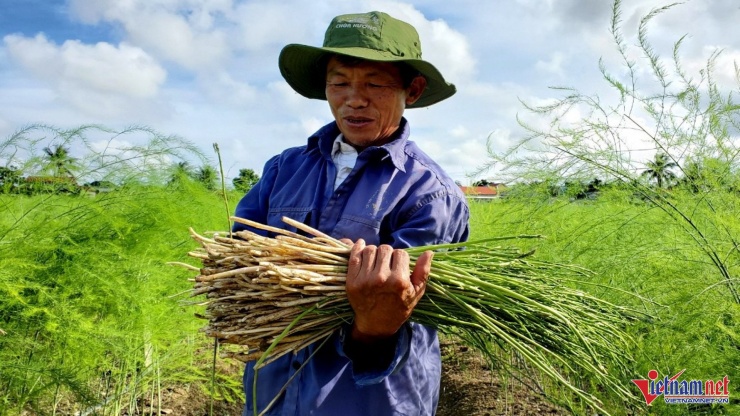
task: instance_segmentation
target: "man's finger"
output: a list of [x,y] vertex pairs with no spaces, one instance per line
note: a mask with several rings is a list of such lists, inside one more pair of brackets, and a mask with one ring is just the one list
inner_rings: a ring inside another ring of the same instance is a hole
[[359,275],[362,264],[362,252],[365,247],[365,241],[362,239],[358,239],[351,248],[348,262],[348,266],[347,275],[348,279],[353,279]]
[[374,245],[367,245],[365,246],[363,241],[363,248],[360,253],[361,263],[360,272],[364,277],[366,279],[372,276],[372,272],[375,267],[377,255],[378,247]]
[[386,277],[391,268],[391,263],[394,252],[394,250],[391,246],[387,245],[378,246],[375,254],[373,271],[375,275]]
[[434,253],[428,250],[421,254],[418,258],[410,278],[412,284],[417,294],[420,294],[424,291],[431,269],[432,260]]
[[391,269],[394,273],[408,273],[409,263],[409,257],[408,252],[402,249],[397,249],[393,251],[392,260],[390,265]]

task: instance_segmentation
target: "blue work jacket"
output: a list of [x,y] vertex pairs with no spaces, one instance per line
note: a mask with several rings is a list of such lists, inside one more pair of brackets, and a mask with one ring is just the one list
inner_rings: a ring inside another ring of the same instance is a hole
[[[382,146],[368,147],[361,152],[350,175],[334,190],[336,171],[331,152],[334,140],[340,132],[333,121],[308,138],[307,145],[288,149],[268,161],[259,181],[238,204],[235,215],[280,228],[295,230],[280,220],[284,216],[300,221],[336,238],[363,239],[370,245],[388,244],[397,248],[465,241],[468,236],[469,211],[463,194],[451,178],[409,139],[409,124],[404,118],[394,140]],[[258,371],[257,404],[260,412],[271,402],[312,353],[317,352],[289,383],[268,415],[346,415],[433,415],[438,402],[441,366],[438,338],[435,329],[409,322],[398,333],[394,360],[388,368],[377,372],[356,372],[344,351],[345,330],[338,331],[317,351],[317,343],[293,354],[288,354]],[[253,415],[252,388],[255,363],[248,363],[244,375],[246,402],[244,415]],[[237,223],[234,230],[247,228]]]

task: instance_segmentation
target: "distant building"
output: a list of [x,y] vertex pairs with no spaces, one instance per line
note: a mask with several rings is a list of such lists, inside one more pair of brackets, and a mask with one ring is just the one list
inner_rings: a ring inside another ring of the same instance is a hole
[[483,200],[489,200],[497,198],[500,196],[498,187],[503,184],[490,184],[492,185],[480,186],[460,186],[460,188],[465,195],[470,199]]

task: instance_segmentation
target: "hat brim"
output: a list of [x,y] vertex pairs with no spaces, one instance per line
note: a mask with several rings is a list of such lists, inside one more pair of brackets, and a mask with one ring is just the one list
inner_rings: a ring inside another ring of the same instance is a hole
[[282,75],[291,87],[300,94],[308,98],[326,100],[325,87],[326,68],[320,67],[321,58],[328,54],[336,54],[354,57],[372,61],[387,62],[402,62],[414,68],[427,79],[427,86],[422,94],[416,102],[407,106],[407,108],[417,108],[426,107],[441,101],[455,94],[456,90],[454,85],[445,81],[443,76],[431,63],[418,59],[406,59],[387,53],[371,49],[355,47],[351,48],[345,48],[315,47],[297,44],[289,44],[282,49],[279,58],[279,67]]

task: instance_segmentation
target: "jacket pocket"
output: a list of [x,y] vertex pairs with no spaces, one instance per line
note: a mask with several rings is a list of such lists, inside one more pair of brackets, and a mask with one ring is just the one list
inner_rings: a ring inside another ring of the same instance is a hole
[[353,216],[342,216],[336,225],[332,234],[337,238],[348,238],[355,241],[361,238],[369,245],[376,245],[380,244],[380,221],[377,221],[372,218]]
[[296,228],[282,221],[283,216],[291,219],[305,224],[309,223],[311,209],[308,208],[294,207],[278,207],[269,209],[267,217],[267,225],[274,227],[283,229],[294,232],[298,232]]

